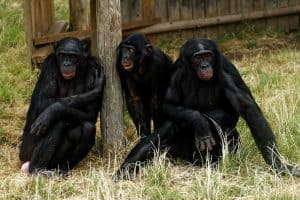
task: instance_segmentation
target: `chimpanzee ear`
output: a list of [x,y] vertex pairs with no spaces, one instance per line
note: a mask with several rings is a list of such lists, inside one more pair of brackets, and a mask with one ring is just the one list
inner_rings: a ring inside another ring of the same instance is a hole
[[152,54],[153,50],[153,46],[150,44],[146,44],[145,46],[146,52],[146,56],[148,56]]
[[82,40],[83,52],[84,50],[83,55],[86,57],[90,52],[91,40],[88,38],[86,39],[84,39]]
[[60,42],[56,42],[52,44],[54,51],[56,51],[58,46],[58,43]]

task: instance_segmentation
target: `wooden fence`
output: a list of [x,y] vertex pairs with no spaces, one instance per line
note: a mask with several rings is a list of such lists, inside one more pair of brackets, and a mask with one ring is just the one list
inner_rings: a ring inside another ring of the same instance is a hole
[[123,27],[123,31],[128,32],[139,31],[149,35],[155,35],[167,32],[180,31],[188,36],[195,35],[219,34],[233,28],[230,24],[236,24],[245,21],[251,21],[260,28],[266,28],[266,26],[272,26],[287,30],[295,29],[299,29],[300,0],[121,0]]
[[[163,33],[174,32],[180,32],[184,38],[196,36],[214,36],[221,33],[232,31],[236,26],[243,21],[250,21],[255,24],[258,28],[264,29],[268,26],[272,26],[287,30],[299,29],[300,0],[121,0],[122,27],[124,35],[131,32],[141,32],[146,34],[154,41],[160,38]],[[70,3],[70,19],[66,21],[54,21],[54,0],[24,0],[24,14],[26,41],[28,48],[29,60],[33,63],[41,63],[44,59],[52,50],[51,42],[52,43],[64,37],[71,37],[86,38],[91,36],[90,21],[89,17],[90,9],[90,0],[70,0],[65,2]]]

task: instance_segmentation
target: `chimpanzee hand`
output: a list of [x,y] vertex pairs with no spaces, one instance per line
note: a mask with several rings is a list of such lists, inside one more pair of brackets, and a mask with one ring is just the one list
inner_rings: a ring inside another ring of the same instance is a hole
[[105,78],[104,73],[101,73],[99,77],[95,80],[94,87],[98,89],[98,92],[101,92],[104,86],[104,84]]
[[211,151],[216,144],[215,140],[212,135],[210,130],[210,126],[208,121],[197,111],[194,111],[192,117],[192,123],[194,127],[195,133],[194,135],[195,139],[195,144],[196,148],[200,151],[202,151],[206,150]]
[[212,151],[214,145],[215,147],[216,143],[215,140],[210,132],[206,135],[202,135],[204,136],[197,134],[199,133],[195,133],[195,145],[198,150],[201,151],[207,150],[208,151]]
[[47,128],[50,126],[55,118],[54,116],[59,114],[64,107],[63,103],[57,102],[50,105],[50,106],[41,113],[39,115],[35,121],[31,126],[31,130],[30,133],[38,136],[46,133]]
[[40,136],[46,133],[47,129],[48,128],[50,124],[50,120],[49,117],[48,112],[42,112],[37,118],[33,124],[32,123],[30,133],[37,136]]

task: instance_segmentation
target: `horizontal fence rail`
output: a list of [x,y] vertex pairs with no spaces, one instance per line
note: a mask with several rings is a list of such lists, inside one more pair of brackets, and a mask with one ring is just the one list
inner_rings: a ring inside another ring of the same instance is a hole
[[147,34],[156,34],[175,31],[184,31],[190,29],[200,29],[212,27],[211,29],[216,29],[215,26],[238,23],[242,21],[248,21],[259,20],[263,28],[266,25],[274,26],[285,29],[297,29],[299,26],[300,0],[121,0],[123,27],[123,31],[126,33],[134,32],[138,31]]

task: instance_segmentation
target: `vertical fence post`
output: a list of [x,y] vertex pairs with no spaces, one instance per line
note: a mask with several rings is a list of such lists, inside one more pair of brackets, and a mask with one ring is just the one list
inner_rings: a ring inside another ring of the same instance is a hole
[[[101,128],[101,147],[104,153],[109,153],[116,152],[123,147],[124,140],[123,109],[123,105],[120,81],[116,69],[116,49],[122,38],[120,0],[92,0],[91,4],[92,22],[92,27],[94,39],[93,40],[95,50],[94,51],[94,55],[100,59],[105,71],[106,81],[104,92],[103,104],[101,111],[101,120],[100,124]],[[95,15],[95,19],[93,19],[93,15]]]

